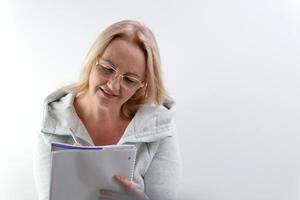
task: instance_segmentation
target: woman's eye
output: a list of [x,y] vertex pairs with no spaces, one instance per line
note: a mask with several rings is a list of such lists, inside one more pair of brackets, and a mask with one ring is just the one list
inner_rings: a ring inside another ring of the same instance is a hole
[[135,84],[137,82],[136,79],[135,79],[131,77],[124,76],[123,79],[124,80],[126,84]]
[[115,72],[114,69],[113,69],[109,67],[107,67],[103,65],[100,66],[100,67],[103,73],[104,72],[106,74],[113,74]]

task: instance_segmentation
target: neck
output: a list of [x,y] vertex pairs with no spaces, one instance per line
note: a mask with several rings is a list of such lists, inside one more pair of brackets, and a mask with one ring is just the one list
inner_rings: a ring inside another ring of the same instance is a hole
[[122,120],[120,112],[120,108],[109,109],[105,107],[101,107],[97,105],[91,100],[90,99],[88,95],[79,98],[75,98],[74,101],[74,105],[76,108],[76,110],[80,116],[82,118],[90,122],[95,122],[95,123],[100,121],[102,122],[108,126],[113,126],[117,124]]

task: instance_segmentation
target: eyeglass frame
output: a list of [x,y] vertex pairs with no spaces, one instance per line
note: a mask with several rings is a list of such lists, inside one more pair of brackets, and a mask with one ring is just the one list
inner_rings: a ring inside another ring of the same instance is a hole
[[[145,85],[142,81],[137,78],[130,76],[122,74],[118,74],[119,72],[119,70],[114,67],[116,66],[109,66],[113,64],[108,65],[103,63],[101,64],[104,65],[106,66],[102,68],[105,68],[110,69],[114,71],[115,74],[108,75],[102,74],[104,76],[110,76],[108,77],[107,77],[110,81],[120,77],[122,78],[121,80],[125,77],[130,77],[130,79],[134,79],[139,85],[137,85],[130,87],[124,86],[124,85],[120,83],[120,87],[121,85],[122,87],[127,89],[131,89],[136,88],[134,87],[141,88],[145,86]],[[96,65],[97,67],[101,67],[101,65],[100,61],[98,60],[102,59],[100,57],[98,58],[97,56],[96,61]]]

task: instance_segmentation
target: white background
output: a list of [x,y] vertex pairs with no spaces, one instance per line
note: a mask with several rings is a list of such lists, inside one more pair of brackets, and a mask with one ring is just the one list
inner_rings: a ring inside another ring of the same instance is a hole
[[98,0],[70,1],[57,0],[45,1],[6,1],[0,2],[0,45],[1,133],[0,200],[36,200],[33,178],[32,159],[34,139],[42,121],[42,102],[44,97],[59,87],[77,80],[83,59],[96,36],[111,23],[124,19],[138,19],[152,29],[156,36],[159,44],[167,87],[177,103],[177,124],[184,171],[180,195],[181,199],[226,200],[300,200],[300,194],[300,20],[300,0],[252,0],[152,1],[102,1]]

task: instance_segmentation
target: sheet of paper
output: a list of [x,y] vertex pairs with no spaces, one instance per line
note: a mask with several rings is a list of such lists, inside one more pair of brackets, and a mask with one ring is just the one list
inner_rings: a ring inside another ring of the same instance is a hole
[[68,199],[77,200],[98,200],[98,193],[99,189],[108,189],[120,192],[124,192],[124,190],[113,178],[114,175],[119,175],[127,177],[130,180],[132,180],[136,151],[135,145],[112,145],[114,146],[92,147],[94,148],[83,149],[59,147],[60,150],[53,148],[52,157],[50,192],[50,200],[64,200]]

